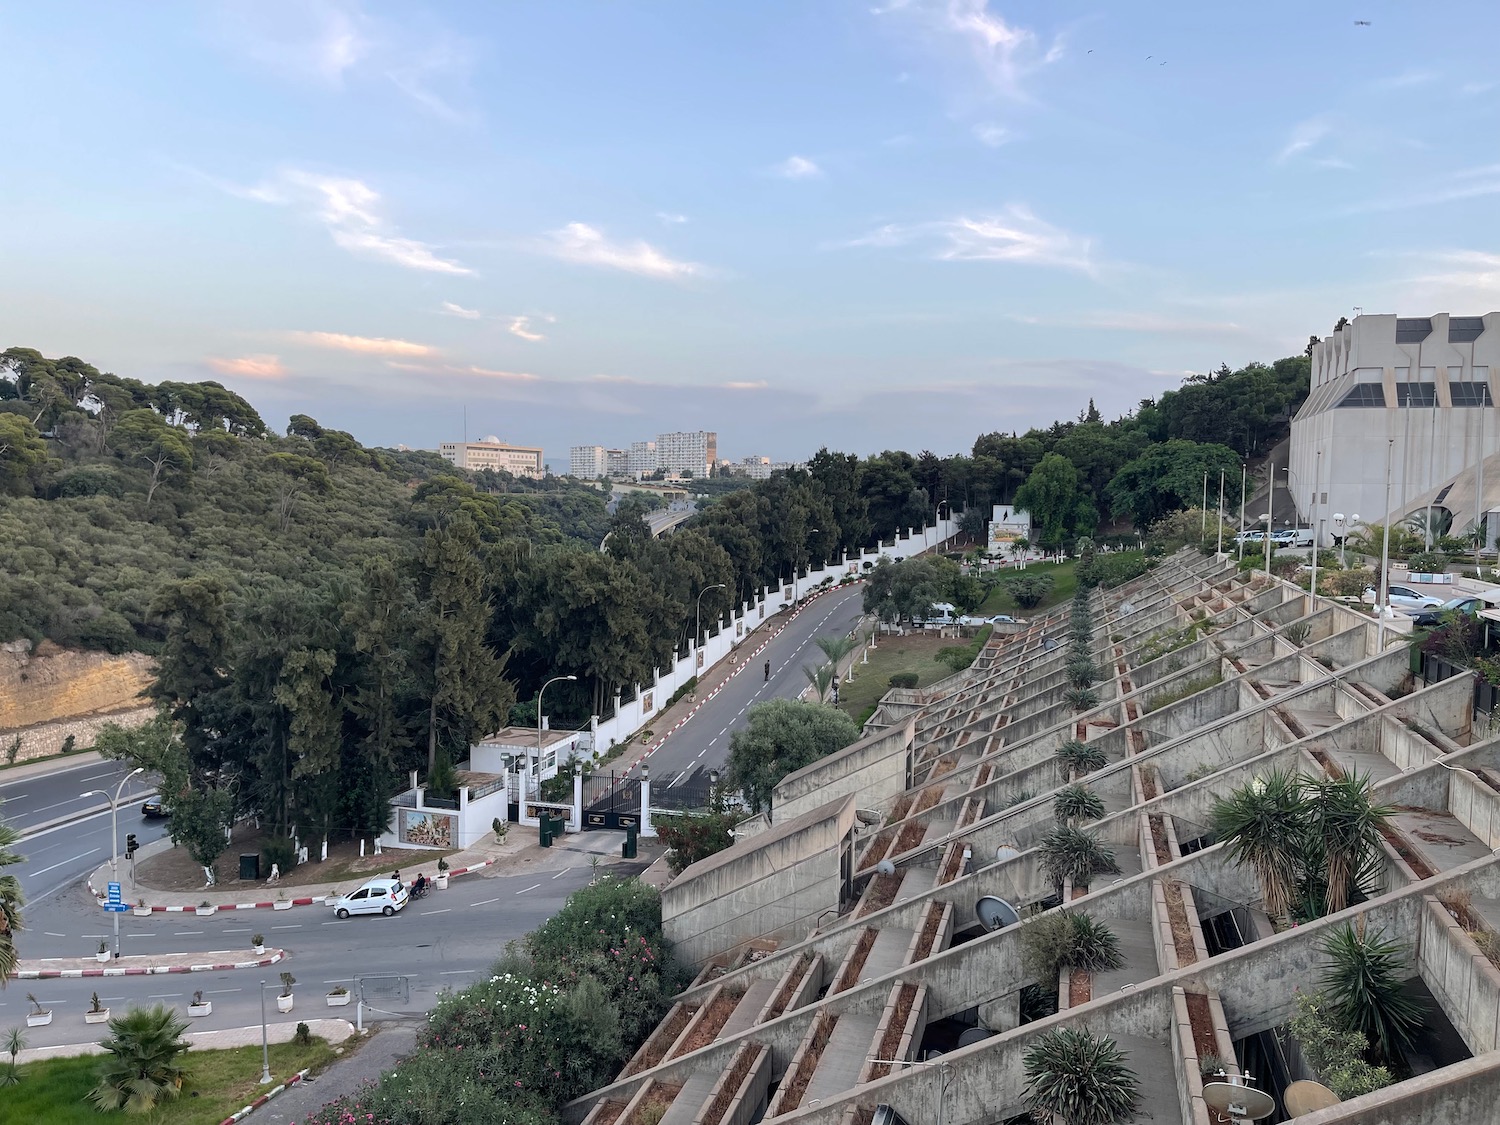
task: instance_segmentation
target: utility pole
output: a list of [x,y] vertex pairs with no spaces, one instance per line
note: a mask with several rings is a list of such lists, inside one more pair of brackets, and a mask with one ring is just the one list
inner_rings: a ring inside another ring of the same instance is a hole
[[1379,652],[1384,652],[1385,616],[1387,611],[1390,528],[1390,507],[1389,502],[1391,483],[1394,438],[1388,438],[1386,465],[1385,498],[1385,509],[1380,576],[1378,586],[1378,605],[1377,648]]
[[[102,796],[109,800],[111,815],[111,882],[118,885],[118,844],[117,813],[120,797],[125,784],[133,777],[144,772],[144,767],[137,767],[121,779],[113,796],[102,790],[95,790],[84,793],[81,797]],[[113,920],[114,956],[117,960],[121,954],[119,926],[119,916],[122,911],[111,909]]]

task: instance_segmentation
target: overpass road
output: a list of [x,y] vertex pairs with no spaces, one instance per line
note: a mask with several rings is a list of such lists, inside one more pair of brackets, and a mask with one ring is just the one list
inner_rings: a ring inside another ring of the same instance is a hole
[[[863,617],[863,584],[831,592],[808,604],[758,656],[745,658],[749,665],[727,681],[721,693],[706,702],[653,752],[649,760],[654,783],[669,788],[691,782],[702,770],[721,769],[728,760],[730,734],[747,722],[746,713],[751,704],[777,698],[796,698],[809,685],[801,666],[824,661],[814,639],[827,634],[847,635]],[[763,674],[767,660],[772,668],[769,682]]]

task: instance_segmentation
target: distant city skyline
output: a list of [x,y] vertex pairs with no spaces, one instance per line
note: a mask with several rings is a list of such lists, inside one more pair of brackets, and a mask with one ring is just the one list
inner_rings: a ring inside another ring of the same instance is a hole
[[303,412],[372,444],[434,448],[467,430],[560,451],[586,440],[622,447],[645,433],[715,428],[723,450],[796,461],[824,446],[864,455],[890,448],[966,452],[978,434],[1074,418],[1091,397],[1112,418],[1196,372],[1295,354],[1357,308],[1412,317],[1500,304],[1500,258],[1491,223],[1500,174],[1483,140],[1500,126],[1500,83],[1464,45],[1496,41],[1500,7],[1464,0],[1433,9],[1374,0],[1357,11],[1281,0],[1250,7],[1164,3],[1135,8],[992,0],[770,0],[754,5],[466,5],[365,0],[169,0],[142,6],[71,0],[0,8],[8,81],[0,122],[25,171],[0,178],[0,346],[25,345],[149,381],[214,378],[251,399],[273,426]]

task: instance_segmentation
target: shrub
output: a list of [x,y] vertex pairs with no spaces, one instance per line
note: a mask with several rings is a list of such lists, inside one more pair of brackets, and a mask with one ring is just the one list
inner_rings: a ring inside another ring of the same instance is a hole
[[1074,827],[1060,826],[1048,833],[1039,844],[1043,869],[1054,883],[1061,884],[1068,878],[1077,886],[1087,885],[1094,874],[1119,873],[1120,869],[1112,853],[1093,836]]
[[1365,589],[1375,583],[1375,575],[1373,569],[1361,567],[1353,567],[1335,573],[1328,584],[1335,595],[1347,597],[1360,597]]
[[1445,571],[1450,561],[1447,555],[1439,551],[1422,551],[1411,555],[1408,559],[1408,566],[1411,572],[1420,573],[1441,573]]
[[1075,656],[1069,660],[1066,669],[1069,682],[1076,688],[1088,688],[1099,679],[1099,670],[1093,659]]
[[1104,924],[1082,911],[1051,910],[1025,923],[1022,930],[1023,962],[1028,976],[1043,983],[1056,981],[1061,968],[1069,968],[1092,972],[1111,971],[1124,965],[1117,936]]
[[1005,580],[1004,587],[1018,606],[1029,609],[1038,606],[1052,591],[1055,582],[1050,574],[1032,575],[1023,574]]
[[1086,711],[1099,705],[1100,699],[1098,693],[1091,688],[1070,687],[1065,693],[1065,699],[1069,707],[1076,712]]
[[1341,1024],[1361,1034],[1385,1061],[1399,1061],[1404,1050],[1410,1048],[1424,1018],[1424,1005],[1404,991],[1404,969],[1410,949],[1397,940],[1383,940],[1383,930],[1367,934],[1356,932],[1353,925],[1346,923],[1322,942],[1322,951],[1330,962],[1322,978],[1323,992]]
[[1342,1023],[1335,1009],[1321,992],[1303,993],[1299,991],[1296,998],[1297,1014],[1288,1024],[1288,1029],[1296,1040],[1308,1064],[1316,1073],[1320,1081],[1343,1101],[1390,1085],[1394,1078],[1385,1067],[1371,1066],[1364,1058],[1368,1045],[1363,1035]]
[[1027,1081],[1025,1099],[1035,1120],[1044,1121],[1050,1119],[1072,1125],[1112,1125],[1133,1119],[1140,1100],[1138,1080],[1125,1064],[1125,1057],[1111,1038],[1096,1036],[1085,1029],[1060,1028],[1040,1036],[1022,1057]]
[[1059,788],[1054,797],[1054,817],[1058,823],[1067,823],[1076,819],[1095,820],[1102,818],[1105,813],[1104,803],[1097,793],[1080,783],[1075,783]]
[[1103,768],[1107,763],[1106,752],[1098,745],[1069,739],[1056,751],[1054,756],[1064,768],[1075,776],[1083,776]]
[[914,688],[918,685],[919,674],[915,672],[904,672],[893,674],[889,680],[889,686],[893,688]]
[[88,1098],[100,1112],[123,1110],[130,1114],[144,1114],[153,1111],[160,1103],[178,1098],[186,1070],[177,1064],[177,1057],[188,1050],[189,1044],[181,1038],[187,1027],[186,1020],[172,1009],[160,1004],[147,1008],[133,1008],[109,1021],[110,1036],[101,1044],[109,1056],[101,1067],[98,1083]]

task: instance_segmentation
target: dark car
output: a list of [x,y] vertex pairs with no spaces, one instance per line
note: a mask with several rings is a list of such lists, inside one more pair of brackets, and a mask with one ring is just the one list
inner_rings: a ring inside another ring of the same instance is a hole
[[1472,595],[1464,595],[1448,600],[1440,606],[1428,609],[1413,615],[1413,623],[1419,627],[1429,627],[1439,625],[1445,615],[1452,612],[1474,614],[1485,608],[1489,607],[1491,603],[1480,597]]
[[170,810],[161,801],[148,801],[142,804],[141,811],[144,818],[151,819],[161,819],[170,817]]

